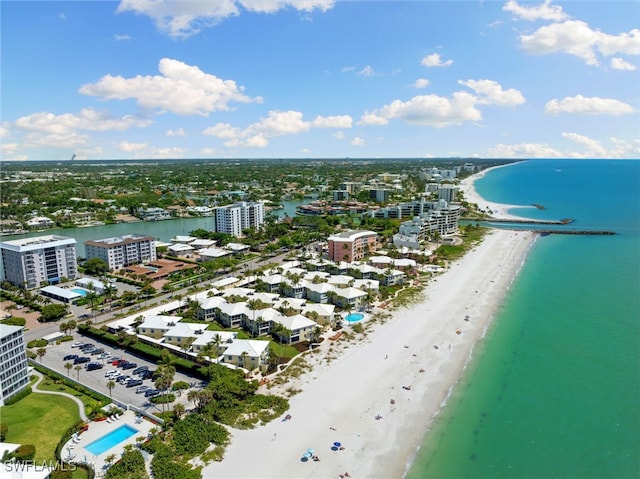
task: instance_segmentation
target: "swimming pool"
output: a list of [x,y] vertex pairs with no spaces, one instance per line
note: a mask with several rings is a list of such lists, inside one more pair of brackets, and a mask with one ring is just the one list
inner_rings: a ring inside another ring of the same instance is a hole
[[83,296],[85,296],[88,292],[87,290],[79,288],[71,288],[70,291],[74,292]]
[[87,451],[96,456],[102,454],[118,444],[139,432],[137,429],[125,424],[89,444],[85,448]]
[[346,321],[350,323],[361,321],[364,317],[364,314],[360,313],[349,313],[345,318]]

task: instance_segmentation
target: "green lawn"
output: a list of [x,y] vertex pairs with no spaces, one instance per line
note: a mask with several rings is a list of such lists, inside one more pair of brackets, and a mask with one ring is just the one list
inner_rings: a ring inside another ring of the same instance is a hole
[[3,423],[8,425],[6,443],[33,444],[36,448],[34,460],[39,461],[55,460],[55,448],[66,431],[72,426],[80,421],[78,407],[76,403],[70,399],[62,396],[44,394],[33,392],[13,405],[0,407],[0,415]]
[[[88,406],[93,407],[100,403],[96,400],[66,385],[61,383],[57,383],[53,380],[45,376],[45,377],[40,383],[35,391],[40,390],[58,392],[63,392],[71,395],[76,397],[82,401],[86,408]],[[76,379],[75,374],[74,375],[73,379]]]

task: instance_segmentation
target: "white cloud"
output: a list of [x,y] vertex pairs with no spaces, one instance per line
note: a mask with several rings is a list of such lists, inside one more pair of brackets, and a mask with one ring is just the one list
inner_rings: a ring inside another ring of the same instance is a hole
[[421,89],[426,88],[429,84],[430,83],[428,79],[420,78],[419,79],[412,83],[411,86],[417,89]]
[[264,13],[273,13],[281,9],[289,7],[293,8],[299,11],[310,12],[316,9],[325,12],[333,7],[335,3],[335,0],[239,0],[239,2],[246,10]]
[[135,99],[141,107],[159,109],[181,115],[195,115],[208,116],[209,112],[221,110],[225,111],[230,109],[229,103],[233,102],[246,103],[263,101],[260,97],[250,98],[243,93],[244,87],[238,87],[234,80],[223,80],[213,75],[205,73],[196,66],[191,66],[177,60],[162,58],[158,64],[161,75],[149,76],[138,76],[127,79],[120,76],[106,75],[96,83],[83,85],[79,90],[81,94],[119,100]]
[[274,13],[280,9],[289,8],[308,13],[317,10],[325,12],[334,6],[335,0],[237,0],[192,1],[158,0],[122,0],[118,6],[116,13],[132,12],[150,17],[155,23],[158,30],[174,38],[186,38],[198,33],[203,29],[215,26],[226,19],[240,14],[239,5],[248,11],[262,13]]
[[126,41],[131,40],[131,39],[130,35],[126,34],[114,34],[114,39],[117,41]]
[[615,57],[611,59],[610,64],[611,68],[615,70],[634,71],[636,70],[636,66],[628,62],[627,63],[624,59],[617,57]]
[[365,146],[365,144],[366,144],[364,139],[360,137],[355,137],[351,140],[350,145],[353,146]]
[[561,21],[567,18],[561,6],[551,5],[551,0],[545,0],[541,5],[533,6],[526,6],[520,5],[514,0],[510,0],[503,6],[503,10],[514,14],[514,16],[520,19],[532,21],[537,20]]
[[362,69],[363,70],[358,71],[358,75],[367,76],[372,76],[376,74],[373,68],[369,64]]
[[183,128],[179,128],[175,130],[168,129],[165,133],[165,135],[170,137],[177,136],[184,137],[186,136],[186,132]]
[[201,154],[206,155],[210,155],[210,156],[218,154],[218,151],[214,148],[209,147],[205,147],[200,150]]
[[287,111],[269,111],[268,116],[242,130],[227,123],[219,123],[204,130],[203,134],[225,140],[225,147],[240,147],[263,148],[267,146],[270,138],[286,135],[298,134],[307,132],[312,128],[352,128],[352,118],[348,115],[326,116],[328,117],[318,116],[312,121],[305,121],[301,112],[291,110]]
[[52,113],[40,112],[18,118],[13,124],[14,128],[20,130],[50,134],[67,134],[76,130],[99,131],[117,130],[122,131],[135,127],[145,127],[151,124],[152,120],[127,115],[120,118],[116,118],[112,117],[105,112],[102,112],[89,108],[81,110],[78,114],[67,113],[60,115],[56,115]]
[[632,113],[636,111],[632,106],[621,101],[607,98],[591,97],[587,98],[580,95],[572,97],[566,97],[561,100],[554,99],[549,101],[545,106],[545,113],[555,115],[562,113],[567,113],[585,115],[620,115]]
[[478,121],[482,119],[482,114],[476,105],[514,106],[525,102],[524,98],[520,92],[514,89],[504,90],[497,82],[490,80],[469,80],[458,82],[472,89],[477,95],[473,95],[465,91],[454,92],[450,98],[438,96],[434,94],[416,96],[407,101],[395,100],[377,110],[364,112],[358,124],[367,125],[384,125],[393,119],[400,119],[410,123],[438,127],[457,125],[470,121]]
[[458,81],[459,84],[466,86],[474,91],[479,97],[478,104],[490,104],[502,106],[509,106],[518,105],[524,103],[525,99],[521,92],[515,89],[503,90],[502,86],[495,81],[482,79],[480,80],[474,80]]
[[343,140],[345,137],[345,133],[341,131],[337,131],[339,132],[335,132],[332,136],[337,139],[339,140]]
[[553,148],[545,144],[535,143],[522,143],[514,145],[499,144],[488,150],[487,157],[500,158],[555,158],[566,157],[565,155]]
[[318,128],[352,128],[352,118],[348,115],[340,115],[338,116],[330,116],[326,117],[318,116],[313,120],[312,126]]
[[8,136],[9,130],[4,126],[0,126],[0,138],[4,138]]
[[426,67],[445,67],[449,66],[453,64],[453,60],[449,60],[443,61],[438,53],[433,53],[422,58],[421,64]]
[[540,28],[530,35],[521,35],[519,39],[522,47],[528,54],[543,55],[555,53],[566,53],[582,59],[589,65],[599,66],[598,52],[606,57],[616,54],[640,55],[640,29],[635,29],[619,35],[610,35],[597,30],[593,30],[584,22],[576,20],[569,20],[562,23],[551,24]]
[[228,17],[239,14],[238,9],[233,0],[217,0],[213,2],[154,0],[122,0],[118,6],[116,13],[132,12],[148,16],[153,19],[158,30],[175,38],[185,38],[198,33],[201,29],[213,26]]
[[124,141],[117,145],[118,149],[125,152],[138,152],[143,150],[149,146],[145,143],[133,143],[125,141]]
[[582,157],[588,158],[597,157],[601,157],[606,156],[607,152],[600,142],[596,140],[590,138],[586,136],[575,133],[562,132],[563,137],[576,142],[587,147],[587,151],[581,154]]

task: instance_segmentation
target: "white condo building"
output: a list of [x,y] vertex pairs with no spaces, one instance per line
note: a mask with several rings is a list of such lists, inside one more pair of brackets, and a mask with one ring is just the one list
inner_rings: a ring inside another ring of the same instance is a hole
[[230,205],[222,206],[215,209],[215,224],[216,232],[225,233],[238,237],[242,236],[243,230],[250,228],[258,228],[264,223],[264,204],[259,202],[240,202]]
[[29,385],[28,372],[28,367],[23,329],[21,326],[13,326],[0,324],[0,406],[4,405],[6,400],[25,389]]
[[42,236],[0,242],[0,250],[2,254],[2,262],[5,280],[18,287],[32,289],[40,286],[44,282],[55,284],[66,278],[72,280],[77,278],[76,239],[57,235],[46,235]]
[[117,270],[134,264],[138,264],[156,260],[155,237],[132,234],[114,237],[104,239],[87,241],[85,243],[86,255],[87,259],[96,258],[102,259],[108,266],[110,270]]

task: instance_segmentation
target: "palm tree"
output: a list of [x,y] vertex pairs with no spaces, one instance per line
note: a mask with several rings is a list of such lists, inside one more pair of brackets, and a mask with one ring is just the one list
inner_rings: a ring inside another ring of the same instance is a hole
[[177,403],[173,408],[173,412],[177,420],[178,419],[185,413],[185,407],[183,404]]
[[256,324],[255,311],[260,308],[258,307],[261,305],[261,301],[256,299],[250,299],[246,304],[248,308],[252,311],[253,315],[253,320],[251,328],[253,336],[256,336],[255,329]]
[[67,369],[67,374],[69,378],[70,372],[70,371],[73,367],[73,364],[69,362],[68,362],[64,364],[65,369]]
[[37,355],[41,363],[42,363],[42,357],[45,356],[46,352],[46,348],[38,348],[36,352]]
[[247,351],[243,351],[240,356],[240,360],[241,364],[244,369],[247,369],[246,364],[246,360],[248,356],[248,352]]
[[93,316],[95,319],[95,304],[98,300],[98,296],[96,292],[94,291],[90,291],[85,295],[85,299],[89,302],[90,306],[91,311],[92,309]]
[[73,368],[76,370],[77,374],[77,379],[79,383],[79,378],[80,372],[82,369],[83,368],[79,365],[77,365]]
[[110,395],[111,398],[112,396],[112,390],[115,386],[116,385],[114,381],[111,380],[107,382],[106,386],[109,391]]

